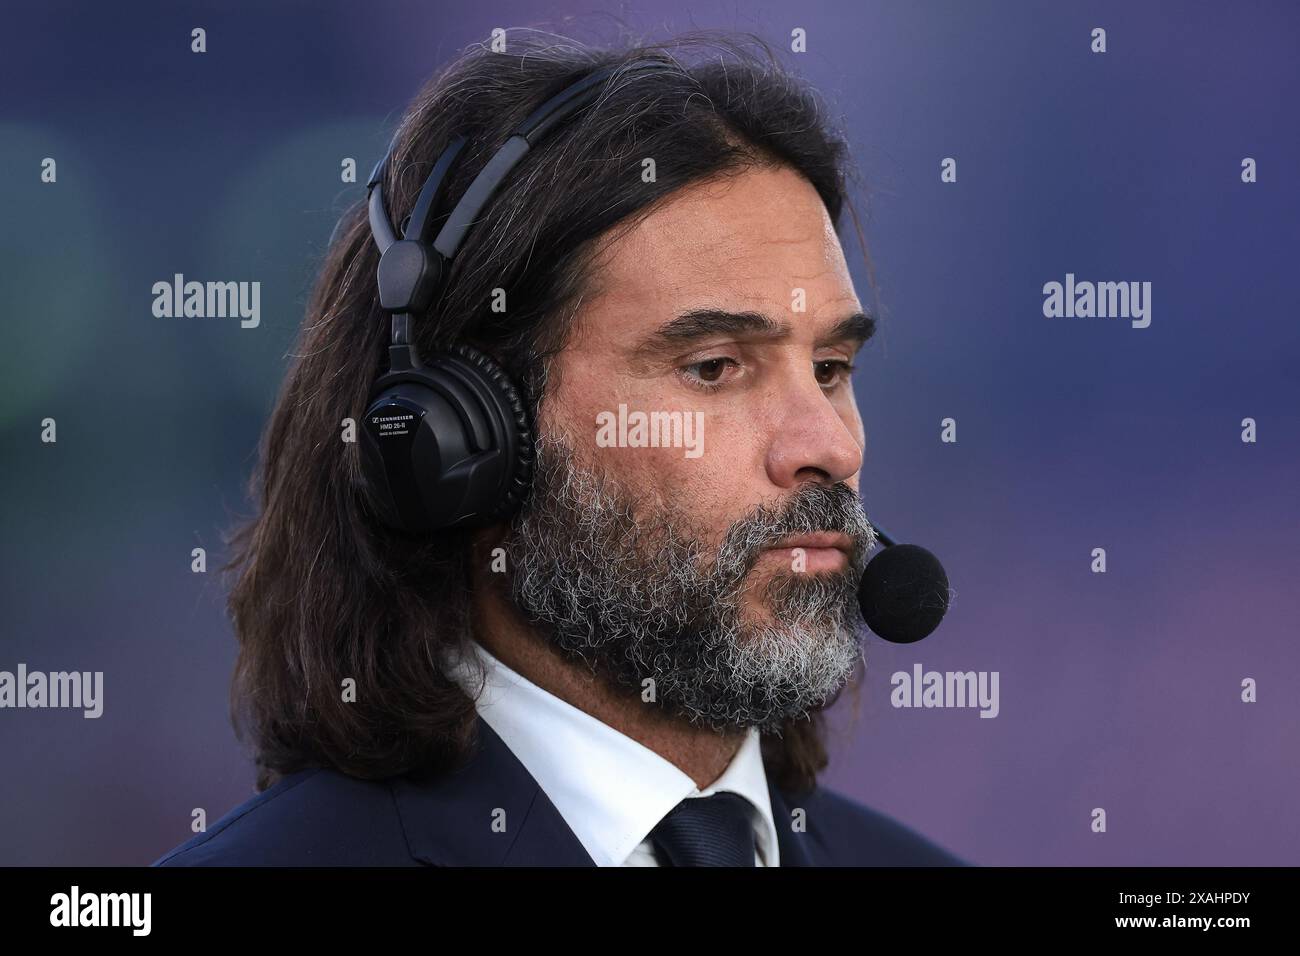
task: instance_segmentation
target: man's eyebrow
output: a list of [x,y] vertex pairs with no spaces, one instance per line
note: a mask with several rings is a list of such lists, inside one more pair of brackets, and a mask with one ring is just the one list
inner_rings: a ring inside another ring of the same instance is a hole
[[845,341],[853,342],[859,348],[874,336],[877,325],[875,317],[860,312],[852,315],[842,320],[828,333],[818,339],[818,346]]
[[[777,321],[764,314],[752,311],[734,312],[717,309],[699,309],[686,312],[668,321],[642,339],[634,348],[634,355],[645,358],[668,351],[711,336],[726,334],[742,334],[766,338],[778,338],[787,336],[794,330],[789,323]],[[818,339],[818,346],[839,342],[850,341],[860,346],[874,335],[876,319],[863,313],[857,313],[840,321],[827,333]]]

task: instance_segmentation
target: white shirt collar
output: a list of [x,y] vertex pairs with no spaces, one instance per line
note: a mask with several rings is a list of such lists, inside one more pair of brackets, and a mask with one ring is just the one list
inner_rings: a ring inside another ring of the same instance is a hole
[[[756,846],[766,866],[779,866],[778,843],[757,727],[750,729],[730,764],[710,786],[699,790],[691,777],[659,754],[540,687],[505,665],[476,641],[470,641],[484,669],[486,681],[476,703],[478,712],[533,776],[598,866],[623,866],[661,819],[683,799],[727,790],[743,796],[758,810],[754,815]],[[451,655],[448,672],[473,695],[479,688],[470,668]]]

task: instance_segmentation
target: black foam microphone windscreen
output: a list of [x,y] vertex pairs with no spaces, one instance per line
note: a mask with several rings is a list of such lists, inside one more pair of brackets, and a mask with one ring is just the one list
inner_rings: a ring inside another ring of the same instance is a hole
[[946,613],[949,603],[949,583],[942,565],[932,553],[918,545],[896,544],[882,550],[868,563],[859,586],[858,596],[863,618],[872,631],[884,639],[894,643],[913,643],[934,632]]

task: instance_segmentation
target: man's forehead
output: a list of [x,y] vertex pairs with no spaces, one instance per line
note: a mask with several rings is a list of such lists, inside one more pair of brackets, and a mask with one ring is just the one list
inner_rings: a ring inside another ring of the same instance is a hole
[[610,244],[611,266],[644,275],[645,255],[652,252],[656,261],[674,261],[685,274],[709,270],[722,261],[735,269],[746,264],[736,258],[738,248],[778,255],[782,248],[796,247],[819,248],[822,255],[840,246],[822,199],[807,179],[787,167],[757,167],[717,179],[691,184],[671,194]]
[[814,187],[796,172],[782,167],[755,169],[717,181],[685,187],[605,246],[595,266],[582,313],[602,313],[607,321],[622,320],[638,327],[661,321],[688,308],[709,308],[786,315],[794,309],[795,289],[803,289],[806,314],[789,316],[800,326],[821,315],[838,318],[857,307],[857,300],[835,229]]

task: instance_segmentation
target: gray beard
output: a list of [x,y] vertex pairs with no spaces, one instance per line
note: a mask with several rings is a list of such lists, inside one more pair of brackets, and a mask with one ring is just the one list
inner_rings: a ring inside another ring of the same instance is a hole
[[[706,547],[707,534],[674,510],[618,489],[609,477],[576,465],[572,449],[558,439],[539,441],[534,481],[527,502],[513,520],[504,545],[509,562],[509,596],[524,618],[566,658],[581,662],[615,688],[623,688],[691,723],[721,732],[752,727],[775,733],[787,719],[806,715],[836,696],[862,660],[857,587],[875,536],[856,494],[845,484],[804,483],[779,510],[760,506],[731,525],[715,555]],[[764,548],[789,535],[833,530],[852,536],[856,546],[844,572],[776,573],[756,594],[772,620],[750,621],[740,608],[747,577]]]

